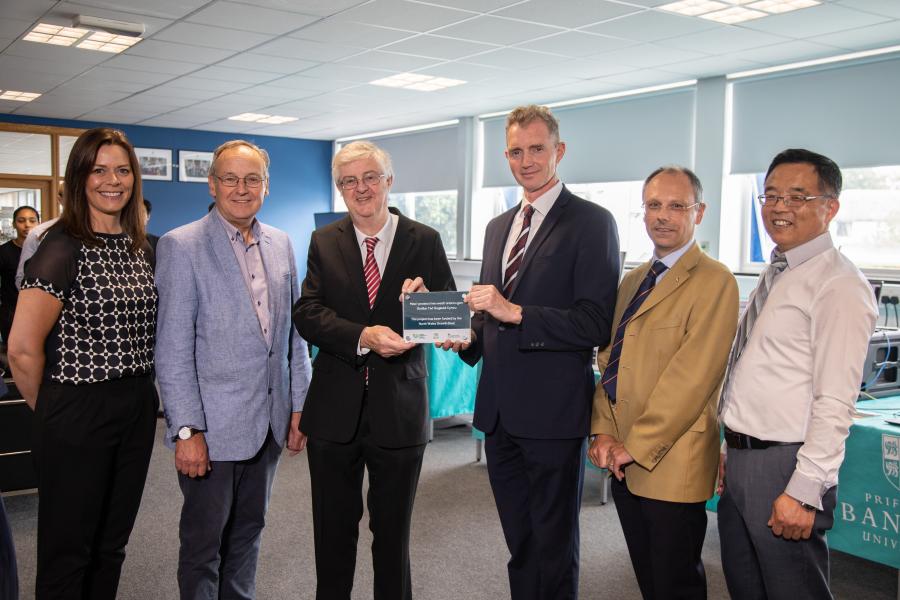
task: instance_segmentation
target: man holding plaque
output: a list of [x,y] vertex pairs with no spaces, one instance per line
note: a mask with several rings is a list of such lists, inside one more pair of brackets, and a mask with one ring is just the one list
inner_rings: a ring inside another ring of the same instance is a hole
[[488,223],[479,285],[473,285],[466,300],[473,311],[471,344],[449,343],[469,365],[484,361],[476,399],[474,425],[486,434],[485,445],[490,482],[511,557],[507,565],[512,599],[562,600],[578,597],[579,514],[586,440],[589,430],[594,382],[591,363],[593,346],[604,346],[609,342],[620,264],[616,223],[608,210],[572,195],[557,177],[556,168],[565,152],[557,120],[546,107],[532,106],[515,108],[506,119],[506,155],[513,175],[524,190],[523,202]]
[[308,438],[317,576],[316,600],[350,599],[354,576],[359,522],[363,514],[362,489],[364,467],[369,475],[368,507],[373,535],[374,598],[411,599],[409,540],[412,509],[427,436],[429,415],[424,348],[402,338],[402,294],[456,289],[439,234],[435,230],[407,218],[387,205],[393,174],[389,155],[370,142],[356,141],[342,147],[333,160],[332,174],[350,215],[315,231],[310,242],[307,273],[300,298],[294,308],[294,322],[301,335],[319,349],[300,427]]

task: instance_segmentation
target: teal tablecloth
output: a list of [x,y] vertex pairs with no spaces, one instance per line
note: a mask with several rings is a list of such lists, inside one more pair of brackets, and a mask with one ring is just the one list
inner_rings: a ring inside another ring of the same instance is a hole
[[425,353],[428,370],[428,388],[431,419],[440,418],[463,414],[470,414],[474,412],[475,397],[482,364],[480,361],[475,367],[471,367],[460,359],[455,352],[436,349],[432,344],[427,344]]
[[860,557],[900,569],[900,426],[885,423],[885,417],[900,416],[900,395],[876,400],[857,402],[859,412],[876,413],[880,416],[855,420],[846,443],[846,457],[839,473],[838,497],[835,512],[835,526],[828,535],[829,547]]

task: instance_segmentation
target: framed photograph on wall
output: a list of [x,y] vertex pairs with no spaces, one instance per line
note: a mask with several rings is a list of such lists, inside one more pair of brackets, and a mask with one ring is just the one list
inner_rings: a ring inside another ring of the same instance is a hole
[[213,158],[213,152],[193,151],[188,151],[180,150],[178,154],[179,170],[179,180],[183,182],[195,182],[206,183],[208,174]]
[[167,149],[141,148],[135,147],[135,152],[139,161],[142,179],[147,180],[153,180],[172,181],[172,150]]

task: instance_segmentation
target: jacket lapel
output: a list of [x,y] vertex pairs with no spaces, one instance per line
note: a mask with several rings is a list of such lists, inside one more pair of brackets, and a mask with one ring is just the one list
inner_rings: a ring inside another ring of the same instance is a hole
[[[279,288],[285,284],[285,280],[280,276],[280,269],[278,269],[278,257],[273,249],[271,236],[263,229],[261,229],[259,248],[265,272],[268,291],[269,308],[271,317],[271,322],[270,326],[274,328],[281,310],[280,300],[282,296]],[[273,334],[272,338],[274,342],[275,337]],[[291,285],[288,279],[287,285]]]
[[[676,263],[656,286],[635,313],[632,320],[649,310],[675,291],[689,279],[692,270],[700,260],[700,248],[694,241],[692,246]],[[649,267],[649,263],[647,263],[645,274]]]
[[363,271],[362,255],[356,237],[355,231],[351,220],[349,216],[338,222],[338,247],[342,256],[346,273],[352,286],[356,291],[352,294],[368,314],[370,310],[368,302],[368,294]]

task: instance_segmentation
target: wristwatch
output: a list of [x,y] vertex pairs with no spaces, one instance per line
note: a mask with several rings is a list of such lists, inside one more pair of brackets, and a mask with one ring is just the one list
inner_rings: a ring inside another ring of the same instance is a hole
[[189,427],[185,426],[186,427],[181,427],[178,431],[178,438],[181,440],[187,440],[191,438],[194,434],[195,430]]
[[808,511],[812,512],[817,510],[818,509],[814,506],[801,501],[799,503],[802,508]]

